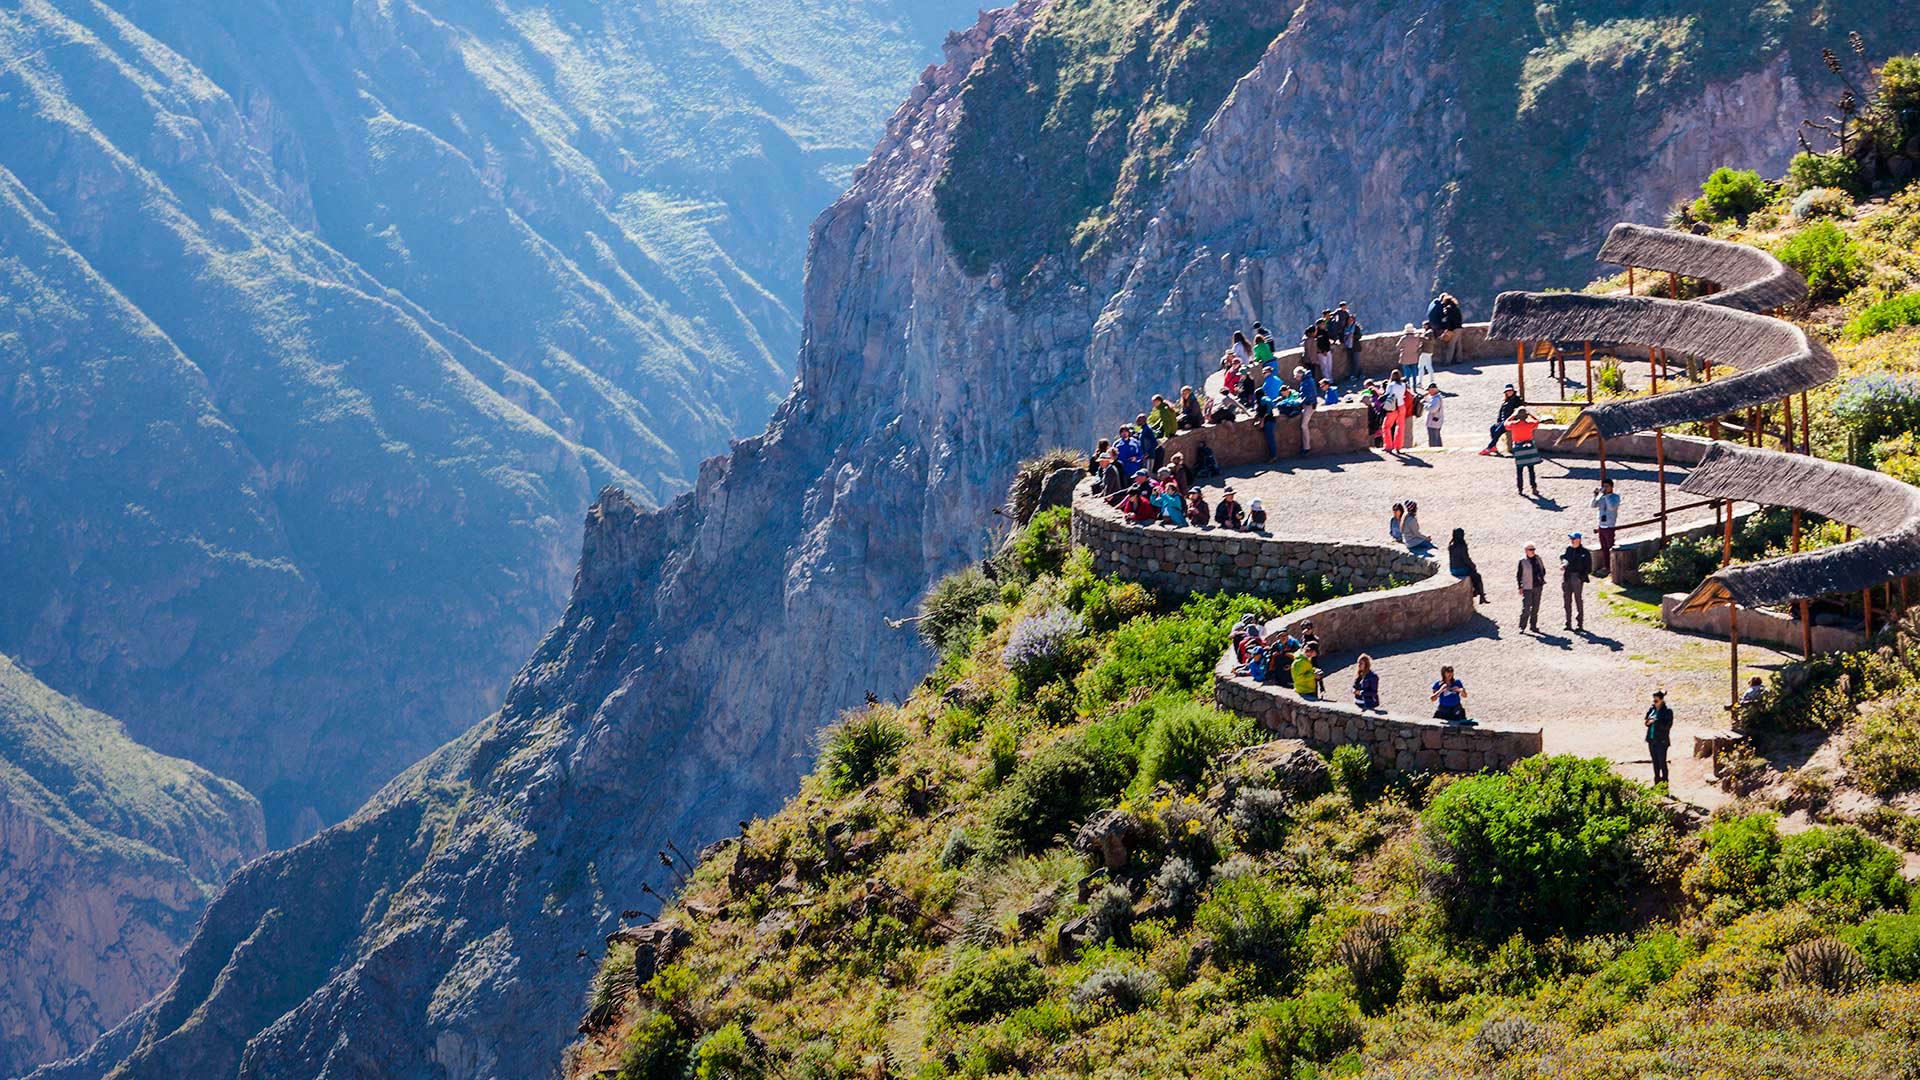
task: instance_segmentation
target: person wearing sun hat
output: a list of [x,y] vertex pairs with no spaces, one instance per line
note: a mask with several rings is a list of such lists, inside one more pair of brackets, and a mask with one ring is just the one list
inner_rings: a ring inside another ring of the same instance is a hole
[[1592,552],[1584,547],[1582,533],[1575,531],[1568,534],[1568,546],[1560,556],[1563,590],[1563,604],[1565,612],[1565,628],[1584,631],[1584,588],[1592,574]]
[[1264,534],[1267,530],[1267,515],[1261,499],[1255,498],[1250,501],[1248,508],[1248,525],[1251,530]]
[[1243,531],[1244,527],[1243,511],[1236,499],[1234,489],[1229,486],[1223,489],[1221,497],[1215,507],[1214,516],[1214,523],[1221,528],[1236,531]]

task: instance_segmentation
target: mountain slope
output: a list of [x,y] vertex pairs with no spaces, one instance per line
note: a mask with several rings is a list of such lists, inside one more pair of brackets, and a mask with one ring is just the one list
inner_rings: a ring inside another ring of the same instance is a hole
[[185,762],[160,756],[130,740],[117,722],[57,694],[6,658],[0,656],[0,946],[0,1074],[15,1076],[38,1063],[83,1048],[170,982],[177,955],[214,890],[237,866],[265,850],[260,807],[242,788]]
[[433,3],[48,0],[0,12],[0,495],[0,564],[21,568],[0,600],[0,644],[54,684],[120,716],[139,740],[235,777],[263,798],[276,841],[307,835],[498,703],[499,686],[565,601],[570,521],[608,480],[653,505],[686,488],[698,462],[761,424],[788,384],[806,221],[836,193],[958,3],[908,0],[852,8],[811,0],[574,5],[545,2]]
[[[214,906],[185,963],[192,972],[144,1014],[55,1075],[165,1076],[168,1061],[203,1062],[208,1075],[538,1076],[553,1070],[589,972],[577,949],[666,879],[654,851],[727,834],[740,817],[778,804],[811,759],[813,732],[867,690],[898,695],[925,671],[927,656],[909,632],[887,627],[935,576],[987,551],[1012,464],[1042,446],[1077,443],[1200,371],[1231,329],[1259,317],[1274,325],[1337,296],[1353,299],[1371,326],[1419,315],[1439,270],[1492,226],[1457,210],[1461,190],[1496,167],[1459,143],[1473,109],[1511,108],[1523,87],[1477,80],[1466,56],[1429,50],[1421,31],[1446,24],[1461,49],[1479,30],[1524,28],[1503,5],[1462,11],[1428,3],[1306,4],[1271,16],[1275,34],[1232,79],[1194,77],[1216,36],[1242,34],[1254,8],[1234,2],[1029,3],[987,14],[920,83],[847,193],[813,226],[798,385],[763,435],[704,465],[694,489],[655,514],[610,493],[591,511],[571,605],[488,721],[336,830],[239,876]],[[1631,120],[1591,132],[1582,182],[1611,195],[1505,225],[1498,236],[1596,235],[1631,189],[1661,207],[1699,181],[1657,167],[1706,157],[1776,168],[1789,156],[1809,58],[1780,44],[1730,55],[1649,91]],[[1115,165],[1077,185],[1065,244],[958,252],[938,194],[962,173],[1007,179],[948,206],[970,212],[1056,195],[1045,183],[1068,167],[1020,139],[1036,116],[1084,119],[1088,153]],[[310,951],[269,996],[248,990],[287,971],[246,943],[273,926],[304,880],[386,882],[380,906],[313,916],[314,935],[339,949]],[[1593,112],[1613,88],[1602,59],[1549,81],[1562,110]],[[1912,16],[1866,5],[1824,13],[1884,32],[1877,49],[1920,45]],[[1520,247],[1499,272],[1517,281],[1563,276],[1573,253],[1543,244]],[[404,855],[361,856],[355,836],[385,829],[410,836],[419,820],[437,830]],[[1445,281],[1477,315],[1494,280],[1461,268]],[[990,160],[957,159],[962,146],[985,147]],[[1813,16],[1787,12],[1805,40]]]

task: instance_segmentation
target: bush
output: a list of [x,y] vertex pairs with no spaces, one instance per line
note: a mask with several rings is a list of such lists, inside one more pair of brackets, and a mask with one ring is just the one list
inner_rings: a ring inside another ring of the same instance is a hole
[[1858,163],[1851,158],[1835,154],[1820,154],[1801,151],[1790,162],[1785,184],[1789,194],[1799,195],[1810,190],[1833,187],[1857,198],[1867,192]]
[[632,1026],[621,1049],[616,1080],[683,1080],[690,1065],[690,1043],[677,1022],[663,1012],[649,1011]]
[[1593,975],[1588,984],[1592,991],[1635,1001],[1642,999],[1649,990],[1671,979],[1696,952],[1689,941],[1671,930],[1657,930],[1641,937]]
[[1326,1062],[1359,1045],[1362,1031],[1354,1004],[1336,994],[1320,991],[1274,1003],[1257,1021],[1250,1036],[1250,1054],[1272,1077],[1292,1077],[1302,1065]]
[[1152,615],[1157,605],[1154,595],[1138,582],[1102,580],[1088,589],[1081,610],[1089,626],[1096,631],[1104,632],[1114,630],[1136,618]]
[[629,943],[616,942],[611,945],[590,989],[585,1016],[580,1026],[582,1032],[602,1030],[619,1016],[636,990],[635,946]]
[[1244,725],[1234,717],[1208,705],[1163,696],[1147,703],[1155,712],[1143,738],[1139,770],[1129,790],[1136,793],[1144,793],[1161,781],[1188,787],[1201,781],[1212,758],[1235,744]]
[[1024,688],[1030,691],[1060,676],[1073,674],[1084,657],[1080,645],[1085,628],[1080,618],[1063,608],[1055,607],[1025,619],[1015,627],[1003,652],[1003,662]]
[[758,1080],[765,1075],[763,1050],[758,1041],[737,1020],[710,1033],[698,1043],[695,1053],[695,1080]]
[[1422,817],[1429,854],[1428,888],[1453,927],[1502,940],[1516,929],[1529,934],[1557,931],[1578,932],[1614,924],[1627,912],[1636,890],[1663,878],[1673,846],[1672,832],[1653,793],[1616,775],[1605,760],[1537,756],[1522,760],[1507,773],[1475,776],[1455,782],[1437,795]]
[[965,647],[978,627],[978,617],[982,609],[997,598],[997,586],[976,566],[948,575],[933,586],[922,600],[918,630],[923,641],[931,648],[944,655]]
[[1281,887],[1255,874],[1217,882],[1212,894],[1195,913],[1195,924],[1214,941],[1216,956],[1229,968],[1255,976],[1271,986],[1290,987],[1299,973],[1307,927],[1314,910],[1311,895]]
[[1783,838],[1771,890],[1776,903],[1800,900],[1818,913],[1851,921],[1877,909],[1897,909],[1905,906],[1909,887],[1900,872],[1903,861],[1894,850],[1876,841],[1855,826],[1845,825],[1832,828],[1816,828]]
[[1674,539],[1653,558],[1642,564],[1640,571],[1643,582],[1664,592],[1691,591],[1720,566],[1723,553],[1722,543],[1710,537]]
[[1069,994],[1074,1007],[1102,1014],[1123,1014],[1135,1011],[1158,999],[1161,984],[1158,976],[1151,972],[1128,964],[1109,964],[1087,975]]
[[1242,788],[1236,794],[1229,814],[1231,822],[1243,846],[1249,850],[1257,852],[1277,850],[1283,845],[1290,826],[1290,814],[1295,802],[1287,792],[1268,788]]
[[1920,324],[1920,290],[1899,295],[1872,305],[1846,323],[1843,332],[1849,339],[1856,341],[1906,326]]
[[1475,1052],[1493,1062],[1498,1063],[1539,1043],[1544,1035],[1540,1025],[1522,1016],[1505,1016],[1484,1021],[1471,1042]]
[[1860,955],[1844,942],[1832,937],[1823,937],[1789,946],[1782,966],[1782,984],[1788,988],[1805,987],[1836,994],[1850,993],[1865,983],[1867,972]]
[[938,857],[938,863],[942,868],[957,869],[966,865],[977,853],[977,845],[971,835],[964,827],[956,826],[949,832]]
[[1370,788],[1372,763],[1371,754],[1365,747],[1357,744],[1346,744],[1335,748],[1329,758],[1329,770],[1336,789],[1345,795],[1353,806],[1358,807],[1364,803]]
[[1370,913],[1342,936],[1335,949],[1335,959],[1345,967],[1354,983],[1357,1001],[1365,1013],[1372,1014],[1392,1006],[1397,998],[1404,976],[1402,967],[1393,947],[1394,925],[1390,917]]
[[1815,302],[1838,300],[1864,280],[1867,266],[1850,237],[1831,221],[1820,221],[1806,228],[1786,242],[1777,253],[1779,258],[1806,278],[1810,287],[1810,299]]
[[1876,916],[1857,926],[1843,931],[1843,938],[1858,951],[1869,971],[1880,980],[1892,982],[1920,982],[1920,913],[1888,913]]
[[1770,886],[1781,843],[1774,814],[1757,813],[1723,818],[1711,822],[1703,834],[1703,851],[1683,875],[1683,889],[1697,902],[1705,906],[1724,897],[1735,912],[1746,912],[1766,902],[1771,893]]
[[1096,945],[1111,941],[1124,946],[1131,943],[1131,931],[1134,912],[1131,894],[1125,886],[1110,882],[1092,895],[1088,902],[1088,935],[1090,944]]
[[1032,581],[1046,574],[1058,574],[1064,566],[1071,547],[1070,529],[1071,521],[1071,507],[1054,507],[1038,512],[1016,537],[1011,552],[1011,562],[1015,577],[1023,583]]
[[1715,170],[1703,184],[1701,195],[1693,201],[1690,210],[1694,218],[1707,222],[1744,221],[1749,214],[1767,204],[1771,198],[1771,186],[1756,172],[1722,167]]
[[1874,374],[1851,378],[1840,388],[1829,409],[1847,427],[1853,438],[1856,464],[1871,467],[1870,450],[1875,444],[1920,432],[1920,376],[1894,374]]
[[848,717],[825,733],[822,760],[830,791],[844,793],[863,788],[891,770],[910,738],[908,730],[887,711],[872,708]]
[[1861,720],[1845,753],[1844,762],[1855,783],[1876,796],[1889,797],[1920,788],[1920,687],[1903,687],[1892,700],[1871,708]]
[[937,981],[933,989],[933,1013],[936,1019],[948,1023],[977,1023],[1033,1005],[1044,997],[1048,989],[1046,974],[1032,956],[1019,949],[1003,949],[987,952],[971,952],[962,955],[948,974]]
[[1182,918],[1191,913],[1204,882],[1202,874],[1191,860],[1175,856],[1166,859],[1152,881],[1150,893],[1154,904],[1177,918]]
[[1092,733],[1066,737],[1035,754],[999,791],[986,811],[987,849],[999,855],[1015,850],[1036,851],[1053,843],[1056,835],[1071,834],[1084,818],[1120,792],[1132,775],[1134,760],[1112,743],[1096,746],[1089,737]]
[[1792,666],[1793,678],[1789,679],[1784,671],[1773,674],[1761,708],[1749,710],[1746,718],[1749,731],[1838,731],[1857,717],[1857,703],[1879,696],[1899,684],[1899,669],[1872,651],[1863,651],[1821,654]]
[[1804,223],[1824,218],[1851,218],[1855,204],[1846,192],[1836,188],[1813,188],[1802,193],[1794,199],[1790,209],[1792,217],[1796,222]]
[[1079,682],[1084,705],[1092,712],[1121,700],[1138,687],[1148,687],[1167,693],[1189,693],[1210,685],[1213,669],[1227,646],[1232,624],[1244,613],[1255,613],[1266,619],[1276,613],[1273,604],[1253,597],[1220,595],[1191,597],[1175,614],[1154,619],[1131,621],[1113,634],[1108,657],[1082,675]]
[[1618,359],[1609,356],[1603,362],[1595,378],[1595,389],[1599,395],[1610,398],[1626,396],[1628,392],[1624,371]]

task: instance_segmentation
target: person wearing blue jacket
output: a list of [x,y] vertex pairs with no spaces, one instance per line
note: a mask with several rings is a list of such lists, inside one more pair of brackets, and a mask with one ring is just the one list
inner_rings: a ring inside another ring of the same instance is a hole
[[1124,479],[1129,483],[1143,470],[1146,458],[1141,442],[1135,435],[1131,425],[1122,425],[1112,448]]
[[1296,368],[1295,373],[1301,405],[1300,419],[1301,441],[1301,454],[1311,453],[1311,421],[1319,398],[1318,381],[1313,372],[1304,366]]
[[1164,451],[1159,438],[1152,427],[1147,421],[1147,415],[1143,413],[1137,416],[1134,428],[1144,457],[1151,462],[1151,470],[1156,473],[1164,464]]

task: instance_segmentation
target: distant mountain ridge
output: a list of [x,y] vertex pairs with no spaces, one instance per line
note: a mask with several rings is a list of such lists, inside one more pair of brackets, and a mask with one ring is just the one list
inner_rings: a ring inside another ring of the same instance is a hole
[[171,981],[178,951],[217,886],[240,865],[264,852],[265,836],[259,805],[242,789],[186,762],[163,757],[131,741],[116,722],[57,694],[0,655],[0,906],[9,914],[0,927],[0,1075],[12,1076],[89,1043]]
[[818,0],[587,5],[537,1],[47,0],[0,13],[0,559],[0,645],[54,685],[120,717],[139,740],[239,779],[264,800],[272,837],[286,843],[346,814],[380,784],[494,707],[506,678],[564,602],[579,511],[609,481],[656,505],[691,484],[697,463],[759,427],[788,385],[807,221],[832,199],[959,4],[914,0],[847,7]]

